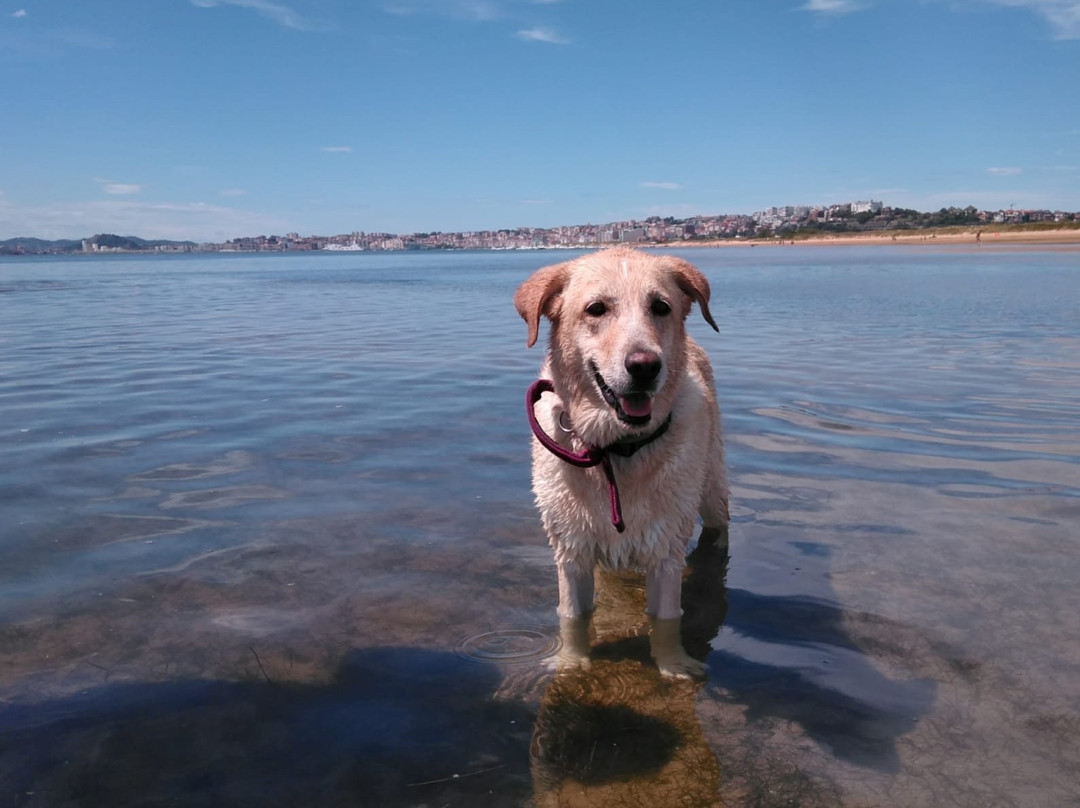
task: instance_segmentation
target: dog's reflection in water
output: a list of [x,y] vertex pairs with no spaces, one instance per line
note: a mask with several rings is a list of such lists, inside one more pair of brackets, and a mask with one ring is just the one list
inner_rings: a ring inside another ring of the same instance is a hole
[[[563,622],[563,645],[568,651],[544,694],[530,747],[537,808],[549,806],[709,806],[717,803],[719,770],[695,714],[695,702],[701,683],[662,676],[650,657],[643,574],[600,571],[596,574],[597,609],[591,627],[585,622]],[[683,611],[682,642],[690,656],[703,660],[725,617],[726,538],[705,533],[689,559],[682,592]]]

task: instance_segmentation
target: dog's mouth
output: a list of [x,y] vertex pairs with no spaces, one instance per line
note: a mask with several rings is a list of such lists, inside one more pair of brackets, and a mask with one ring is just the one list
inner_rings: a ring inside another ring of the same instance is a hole
[[652,410],[652,394],[647,392],[630,392],[623,395],[617,395],[605,381],[594,363],[590,363],[597,386],[606,402],[611,406],[620,420],[628,425],[639,426],[646,424],[650,421]]

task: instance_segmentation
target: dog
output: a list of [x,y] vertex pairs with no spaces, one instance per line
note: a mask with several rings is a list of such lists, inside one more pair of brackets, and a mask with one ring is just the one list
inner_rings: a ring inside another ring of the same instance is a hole
[[702,677],[706,666],[686,653],[680,641],[681,591],[686,555],[700,515],[704,527],[699,542],[727,544],[728,490],[719,406],[708,355],[686,332],[686,321],[695,302],[708,325],[719,330],[709,310],[710,286],[702,273],[685,260],[617,246],[538,270],[518,288],[513,303],[528,327],[527,347],[535,345],[542,316],[550,321],[549,345],[539,381],[530,388],[528,403],[533,430],[532,453],[533,492],[558,570],[558,612],[563,641],[562,660],[588,664],[588,626],[594,603],[594,567],[644,570],[651,656],[664,676]]

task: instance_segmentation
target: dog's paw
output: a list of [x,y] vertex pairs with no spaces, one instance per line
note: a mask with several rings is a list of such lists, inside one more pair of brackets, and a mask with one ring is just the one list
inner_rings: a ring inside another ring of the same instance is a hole
[[666,619],[650,618],[651,627],[650,640],[650,653],[662,675],[670,677],[700,679],[705,678],[707,669],[704,663],[688,655],[683,648],[680,639],[680,625],[682,621],[678,618]]
[[584,670],[589,668],[591,647],[590,632],[590,615],[578,617],[560,619],[560,647],[557,653],[547,659],[548,669],[555,671]]
[[544,661],[548,670],[553,673],[570,673],[578,671],[586,671],[590,668],[591,662],[589,656],[576,653],[564,648]]
[[688,679],[704,679],[707,675],[707,667],[704,663],[683,653],[680,654],[661,657],[653,657],[661,674],[669,678]]

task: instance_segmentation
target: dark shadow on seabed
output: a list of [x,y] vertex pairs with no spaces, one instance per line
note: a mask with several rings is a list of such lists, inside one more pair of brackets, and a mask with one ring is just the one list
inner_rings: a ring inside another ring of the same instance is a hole
[[830,749],[835,756],[858,765],[893,774],[900,769],[895,742],[929,712],[935,700],[936,684],[929,679],[895,682],[873,667],[842,626],[843,611],[837,605],[801,597],[765,596],[742,590],[728,590],[731,615],[726,628],[736,637],[729,650],[714,650],[710,656],[710,683],[722,688],[721,700],[745,706],[747,723],[776,718],[795,723],[810,737]]
[[194,680],[171,683],[108,685],[63,699],[0,710],[0,805],[7,807],[72,805],[117,808],[125,806],[368,806],[463,805],[518,806],[528,801],[531,790],[527,752],[532,715],[524,706],[493,700],[501,673],[496,669],[452,654],[405,648],[376,648],[351,652],[329,684],[309,685]]

